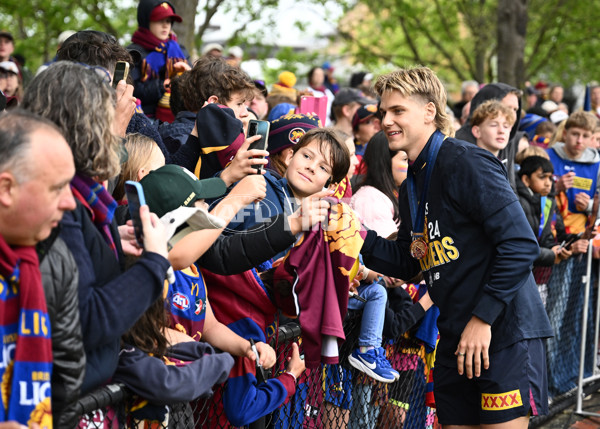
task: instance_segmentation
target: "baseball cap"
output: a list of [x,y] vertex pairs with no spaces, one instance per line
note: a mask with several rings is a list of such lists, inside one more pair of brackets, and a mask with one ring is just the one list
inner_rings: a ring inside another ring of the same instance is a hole
[[11,72],[17,75],[19,74],[19,71],[17,66],[15,62],[9,61],[2,61],[4,62],[0,62],[0,69],[2,69],[6,71]]
[[332,106],[345,105],[349,104],[353,102],[357,102],[363,105],[374,104],[375,100],[371,100],[365,97],[361,91],[355,88],[347,88],[349,87],[340,89],[336,94]]
[[305,133],[311,129],[319,127],[319,119],[317,116],[291,113],[283,116],[275,120],[271,121],[269,136],[269,149],[270,154],[277,153],[286,148],[295,145]]
[[212,178],[200,180],[189,171],[182,167],[173,164],[169,164],[152,171],[139,182],[144,190],[145,198],[151,212],[155,213],[157,216],[162,217],[167,213],[177,209],[182,206],[193,207],[195,201],[202,199],[207,199],[219,197],[226,192],[226,186],[222,179],[218,178]]
[[377,104],[368,104],[359,107],[354,115],[352,122],[352,126],[355,132],[360,124],[366,122],[370,118],[377,114]]
[[166,18],[173,18],[173,20],[178,22],[182,22],[182,18],[176,14],[172,6],[168,2],[164,2],[159,5],[155,7],[152,11],[150,15],[150,21],[159,21]]
[[4,37],[7,38],[13,42],[14,42],[14,38],[12,34],[10,32],[3,30],[1,30],[0,33],[0,37]]

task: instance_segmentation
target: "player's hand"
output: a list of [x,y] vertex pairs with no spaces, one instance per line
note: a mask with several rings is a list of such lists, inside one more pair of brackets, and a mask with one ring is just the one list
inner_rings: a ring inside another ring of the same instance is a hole
[[463,330],[456,352],[458,373],[462,375],[466,372],[467,378],[480,377],[482,368],[487,370],[490,364],[489,359],[489,350],[491,339],[491,325],[473,315]]
[[292,234],[297,234],[302,231],[308,231],[315,225],[327,219],[330,203],[322,198],[324,198],[332,195],[334,191],[328,190],[320,191],[304,199],[300,208],[294,213],[288,217],[288,220]]

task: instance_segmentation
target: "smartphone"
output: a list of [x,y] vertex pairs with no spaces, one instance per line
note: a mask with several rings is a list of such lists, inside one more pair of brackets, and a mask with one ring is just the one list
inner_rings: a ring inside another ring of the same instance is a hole
[[113,76],[112,84],[113,88],[116,88],[119,81],[122,80],[126,80],[129,72],[129,63],[124,61],[118,61],[116,64],[114,71]]
[[125,181],[125,190],[127,198],[129,211],[133,224],[136,241],[140,247],[143,247],[143,230],[140,215],[140,207],[146,204],[143,189],[140,183],[133,181]]
[[561,250],[563,248],[569,249],[570,247],[573,243],[581,238],[583,234],[583,232],[580,232],[579,234],[571,236],[569,239],[564,241],[560,246]]
[[[270,129],[270,124],[268,121],[258,120],[250,120],[248,127],[247,137],[251,137],[256,135],[260,135],[261,139],[253,143],[249,146],[249,150],[256,149],[267,150],[268,146],[268,137]],[[262,172],[263,169],[263,165],[253,165],[252,167]]]

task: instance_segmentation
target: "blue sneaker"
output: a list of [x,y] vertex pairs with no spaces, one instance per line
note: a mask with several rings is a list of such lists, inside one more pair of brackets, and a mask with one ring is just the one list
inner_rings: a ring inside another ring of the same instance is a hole
[[394,369],[389,361],[386,357],[386,352],[384,348],[383,347],[379,347],[379,355],[383,365],[387,366],[388,370],[394,375],[396,381],[400,378],[400,373]]
[[392,373],[391,366],[387,360],[381,357],[378,349],[371,349],[364,353],[360,353],[360,349],[355,349],[352,354],[348,357],[349,362],[353,367],[369,376],[370,377],[378,381],[385,383],[391,383],[395,381],[396,377],[394,373]]

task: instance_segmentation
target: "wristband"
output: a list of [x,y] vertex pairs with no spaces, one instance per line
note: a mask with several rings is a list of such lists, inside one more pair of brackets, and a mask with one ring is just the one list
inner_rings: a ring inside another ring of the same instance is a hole
[[285,372],[285,373],[291,375],[294,379],[295,384],[297,380],[297,378],[292,372],[288,371]]

